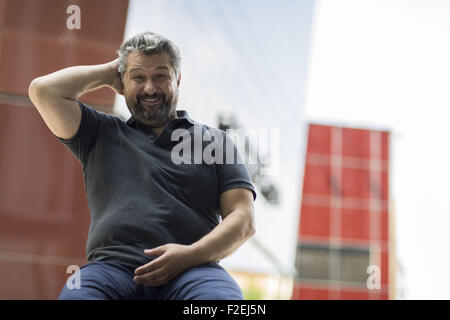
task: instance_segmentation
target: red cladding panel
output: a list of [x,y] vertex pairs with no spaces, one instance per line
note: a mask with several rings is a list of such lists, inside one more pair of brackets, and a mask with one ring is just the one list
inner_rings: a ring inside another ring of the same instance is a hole
[[388,211],[382,211],[381,213],[380,211],[381,227],[381,240],[385,242],[387,242],[389,239],[389,216]]
[[[70,275],[67,271],[68,266],[73,265],[81,265],[86,263],[86,261],[74,258],[65,258],[55,257],[50,259],[46,256],[34,254],[26,254],[15,252],[8,253],[2,252],[1,254],[2,260],[0,261],[1,281],[2,285],[0,289],[0,299],[46,299],[53,300],[57,298],[66,280]],[[42,244],[42,241],[38,241],[37,244]],[[54,243],[58,239],[52,239]],[[61,246],[60,243],[54,246]],[[31,242],[31,239],[26,240]]]
[[343,128],[342,133],[343,136],[342,147],[343,156],[347,157],[351,157],[362,158],[366,159],[370,158],[370,131],[366,130],[349,128]]
[[330,195],[330,181],[331,171],[329,166],[324,166],[310,165],[306,164],[304,178],[303,194],[309,194]]
[[346,168],[342,168],[342,193],[343,197],[358,198],[363,198],[368,199],[370,196],[370,171],[362,169]]
[[[0,75],[0,92],[26,96],[30,80],[68,66],[84,64],[96,64],[110,61],[117,57],[116,52],[122,41],[123,33],[126,17],[128,4],[128,0],[98,0],[94,1],[82,0],[71,2],[56,0],[2,0],[0,4],[0,64],[2,71]],[[111,90],[103,89],[94,93],[87,94],[83,99],[89,103],[112,104],[114,100],[114,94]],[[68,30],[66,22],[70,15],[66,13],[67,7],[72,4],[80,6],[81,16],[81,29]]]
[[[0,169],[2,180],[0,187],[1,200],[0,205],[0,210],[2,218],[8,216],[21,219],[52,223],[70,222],[79,213],[72,210],[76,205],[76,199],[82,199],[85,204],[84,186],[81,174],[81,167],[77,161],[45,126],[36,109],[29,107],[9,106],[0,104],[0,134],[2,138],[0,146]],[[87,212],[86,205],[83,213]]]
[[329,298],[329,292],[328,288],[318,288],[301,284],[296,284],[294,287],[292,299],[295,300],[328,300]]
[[389,160],[389,132],[382,132],[382,138],[381,136],[382,141],[381,152],[381,159],[387,161]]
[[[344,128],[335,131],[337,135],[342,131],[342,149],[340,149],[340,136],[333,137],[337,145],[332,145],[331,134],[335,127],[316,125],[310,125],[304,178],[303,197],[299,229],[299,238],[315,239],[322,242],[327,240],[330,236],[330,230],[336,230],[343,243],[349,243],[367,248],[378,247],[383,249],[380,256],[381,280],[381,290],[366,290],[363,282],[360,287],[343,287],[341,291],[330,290],[328,286],[317,286],[296,282],[292,299],[336,299],[351,300],[388,299],[389,267],[389,214],[388,210],[389,196],[389,174],[388,170],[389,152],[389,132],[377,132],[373,135],[371,130]],[[335,158],[328,158],[332,149],[337,152],[334,156],[343,155],[342,162],[334,161],[333,165],[343,164],[342,168],[331,168],[329,162]],[[330,209],[330,195],[341,196],[341,207],[338,205]],[[371,147],[375,153],[378,161],[371,162]],[[340,229],[329,224],[336,222]],[[376,233],[371,238],[371,231]],[[342,155],[337,151],[342,150]],[[371,226],[372,221],[375,225]]]
[[381,174],[381,200],[387,201],[388,200],[389,186],[389,178],[388,173],[387,171],[383,171]]
[[341,209],[341,235],[343,239],[359,240],[368,241],[370,237],[370,215],[369,211],[364,210],[350,209]]
[[381,282],[382,288],[387,286],[389,282],[389,252],[385,251],[384,250],[381,254]]
[[307,151],[308,154],[322,154],[329,155],[331,152],[331,127],[327,126],[317,125],[310,125],[309,128],[308,142]]
[[0,186],[0,272],[0,299],[56,299],[67,276],[64,269],[71,264],[80,265],[86,263],[84,245],[86,241],[89,222],[89,215],[80,165],[76,160],[49,131],[34,108],[23,106],[12,106],[0,104],[0,155],[0,175],[2,179]]
[[368,290],[367,291],[357,290],[351,291],[353,290],[341,290],[341,294],[340,296],[341,300],[369,300],[370,298],[370,294]]
[[325,237],[329,237],[330,227],[330,209],[327,207],[312,206],[306,205],[302,205],[302,209],[300,221],[300,232],[299,236],[308,236]]
[[[89,214],[80,164],[48,129],[36,110],[27,99],[28,84],[35,78],[72,65],[104,63],[115,58],[117,49],[122,41],[128,5],[128,0],[75,0],[70,2],[59,0],[0,0],[0,113],[0,299],[56,299],[68,275],[65,269],[70,265],[82,265],[86,263],[85,246],[89,224]],[[93,104],[105,106],[104,111],[111,110],[114,98],[114,93],[106,88],[83,96],[83,101]],[[67,30],[66,23],[68,16],[66,10],[73,3],[81,8],[81,30]]]
[[379,300],[388,300],[390,299],[389,294],[390,293],[383,293],[381,294],[380,295]]

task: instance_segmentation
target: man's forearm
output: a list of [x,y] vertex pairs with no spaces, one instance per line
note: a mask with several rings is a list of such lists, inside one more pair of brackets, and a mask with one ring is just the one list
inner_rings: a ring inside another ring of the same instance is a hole
[[69,67],[52,73],[35,79],[33,82],[41,88],[41,90],[45,90],[46,94],[63,98],[74,100],[86,92],[105,86],[112,86],[115,79],[114,66],[110,63],[88,66],[79,66]]
[[199,264],[214,261],[218,261],[228,256],[238,249],[241,245],[251,237],[255,232],[253,216],[253,212],[242,209],[236,209],[236,211],[231,212],[226,218],[209,233],[199,240],[191,245],[191,247],[195,264]]
[[118,62],[118,58],[117,60],[107,63],[98,65],[69,67],[35,79],[30,84],[28,92],[30,98],[32,102],[53,134],[61,138],[66,139],[72,138],[78,130],[81,119],[81,110],[76,101],[81,95],[89,91],[104,86],[109,86],[118,93],[123,93],[123,86],[117,70]]

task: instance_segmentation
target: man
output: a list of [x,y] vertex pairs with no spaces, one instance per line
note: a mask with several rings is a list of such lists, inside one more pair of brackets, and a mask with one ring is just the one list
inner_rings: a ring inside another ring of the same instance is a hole
[[[232,253],[254,234],[254,201],[256,194],[245,165],[235,158],[236,162],[173,161],[173,151],[178,142],[173,139],[174,131],[183,130],[195,140],[194,133],[199,130],[203,134],[210,132],[216,137],[223,137],[224,147],[216,149],[215,156],[226,156],[234,147],[222,131],[200,124],[190,119],[186,112],[176,110],[181,77],[179,49],[168,39],[152,32],[143,32],[124,42],[118,51],[119,59],[100,65],[70,67],[33,80],[29,88],[29,96],[46,124],[56,137],[75,155],[82,165],[91,220],[86,248],[89,263],[81,268],[81,288],[69,290],[65,285],[59,299],[242,299],[242,294],[237,284],[217,262]],[[82,94],[107,85],[123,96],[132,115],[128,122],[95,110],[77,100]],[[202,141],[200,153],[209,147],[208,141]],[[195,160],[195,154],[183,154],[183,159]]]

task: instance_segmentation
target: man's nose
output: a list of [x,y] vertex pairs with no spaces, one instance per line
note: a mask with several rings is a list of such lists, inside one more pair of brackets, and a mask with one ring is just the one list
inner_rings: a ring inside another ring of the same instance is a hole
[[148,80],[145,84],[143,91],[148,95],[152,95],[156,93],[157,91],[157,89],[153,82],[150,80]]

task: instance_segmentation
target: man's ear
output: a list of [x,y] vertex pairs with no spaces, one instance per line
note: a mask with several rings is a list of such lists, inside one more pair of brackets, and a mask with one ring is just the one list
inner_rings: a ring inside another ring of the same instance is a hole
[[181,72],[178,76],[177,83],[177,87],[181,86],[180,85],[181,79]]

